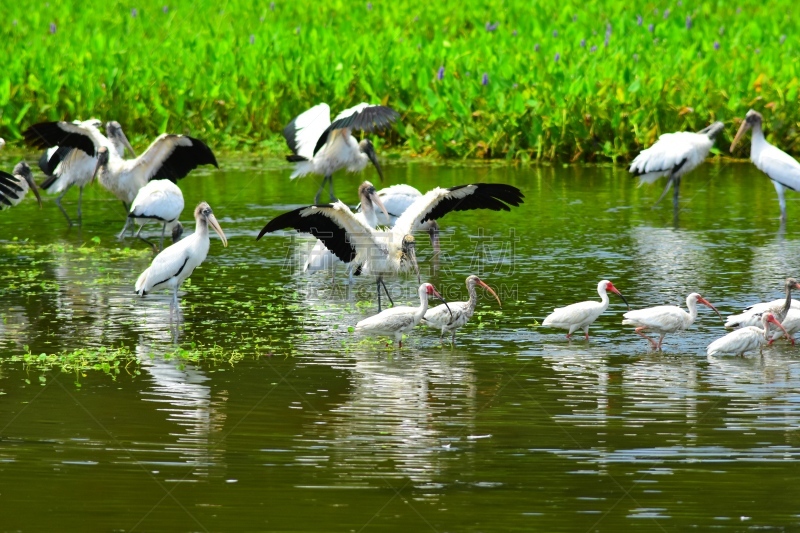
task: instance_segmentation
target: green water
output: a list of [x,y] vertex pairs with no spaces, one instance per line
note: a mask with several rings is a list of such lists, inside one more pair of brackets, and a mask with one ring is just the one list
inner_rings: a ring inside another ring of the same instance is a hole
[[[169,293],[134,298],[132,284],[153,256],[140,244],[113,240],[124,219],[121,204],[95,187],[87,191],[83,228],[67,229],[51,198],[40,212],[31,201],[0,215],[0,316],[0,531],[574,531],[797,530],[800,526],[800,366],[797,351],[784,343],[744,358],[706,358],[705,346],[725,333],[717,316],[704,308],[688,333],[666,338],[663,354],[650,352],[645,342],[619,323],[625,306],[616,298],[591,330],[591,342],[564,340],[564,332],[535,326],[555,306],[592,298],[599,279],[612,279],[634,308],[667,303],[682,305],[687,293],[697,290],[727,315],[750,303],[780,297],[783,277],[798,273],[800,196],[789,196],[789,225],[781,231],[775,194],[767,180],[748,164],[705,165],[684,181],[681,210],[676,221],[669,203],[651,210],[660,186],[637,188],[622,168],[512,168],[387,165],[387,183],[408,183],[422,189],[480,181],[512,183],[524,190],[525,204],[509,213],[461,212],[441,219],[443,255],[434,269],[427,239],[418,239],[423,276],[451,299],[465,299],[464,277],[476,272],[499,291],[504,308],[484,297],[471,324],[459,332],[456,347],[440,346],[437,332],[418,328],[399,352],[375,340],[358,338],[347,328],[375,311],[373,281],[360,278],[349,291],[343,275],[305,277],[296,271],[295,254],[309,244],[305,239],[277,233],[256,242],[254,237],[270,217],[310,201],[317,187],[312,181],[289,182],[283,164],[222,162],[223,171],[198,173],[180,182],[189,207],[204,199],[211,204],[230,242],[228,249],[213,237],[210,254],[180,294],[186,323],[177,332],[168,325]],[[120,367],[68,371],[14,360],[29,352],[53,354],[103,347],[128,349],[132,355]],[[403,277],[388,283],[398,302],[414,304],[417,280]],[[354,204],[358,176],[340,175],[336,182],[338,196]],[[174,336],[195,359],[177,357]],[[74,195],[64,204],[74,212]]]

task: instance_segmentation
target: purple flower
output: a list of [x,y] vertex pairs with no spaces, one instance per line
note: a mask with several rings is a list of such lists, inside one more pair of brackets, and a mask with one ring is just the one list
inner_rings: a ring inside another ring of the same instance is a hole
[[585,39],[582,39],[580,42],[580,46],[584,48],[586,47],[586,43]]
[[14,26],[17,26],[18,22],[15,18],[12,22],[13,27]]
[[785,42],[786,38],[786,35],[784,34],[783,33],[780,37],[779,41],[781,45]]
[[738,14],[740,14],[742,10],[741,7],[737,7],[736,12]]
[[593,53],[597,51],[597,47],[598,46],[594,45],[590,48],[590,53]]
[[653,12],[655,16],[656,14],[656,17],[659,13],[659,12],[658,8],[655,8]]
[[167,13],[169,11],[169,7],[166,5],[165,4],[162,8],[162,12],[165,13]]
[[691,16],[687,15],[687,16],[685,20],[685,25],[687,29],[691,29],[692,25],[692,21]]
[[301,26],[299,25],[297,26],[296,26],[295,30],[295,34],[299,34],[301,30]]
[[255,35],[253,34],[251,34],[249,38],[249,41],[251,45],[255,43]]
[[665,19],[669,17],[670,11],[671,10],[667,9],[663,12],[663,18]]
[[55,23],[51,22],[49,26],[49,30],[50,34],[55,34],[57,29],[57,27]]
[[760,48],[756,48],[755,51],[756,54],[760,54]]
[[445,68],[444,66],[440,66],[437,73],[437,79],[441,81],[442,80],[443,80],[445,72]]
[[573,15],[572,21],[575,22],[576,22],[578,17],[576,16],[578,15]]
[[373,6],[371,2],[367,2],[366,6],[367,10],[371,11],[373,8]]
[[721,37],[724,34],[725,28],[724,26],[721,26],[718,32]]
[[611,23],[607,23],[604,41],[604,47],[608,47],[610,40],[610,39],[612,32],[612,27]]
[[654,32],[654,23],[653,25],[652,23],[648,25],[648,31],[652,32],[650,33]]
[[138,14],[138,12],[136,8],[132,8],[131,11],[131,16],[135,18]]
[[539,52],[540,48],[540,46],[537,42],[534,46],[534,50],[535,52]]
[[500,24],[497,22],[494,23],[486,22],[485,26],[485,30],[488,32],[492,32],[496,30]]
[[641,15],[637,15],[637,24],[638,26],[642,26],[643,24],[643,19]]
[[553,30],[553,34],[552,32],[553,37],[558,37],[558,32],[557,30]]
[[489,81],[488,75],[487,73],[483,73],[481,84],[484,86],[488,85]]
[[518,31],[515,29],[514,31],[513,29],[512,36],[516,37],[518,35]]
[[560,53],[557,52],[554,57],[554,62],[559,62],[561,55],[560,57]]
[[514,83],[512,86],[513,90],[514,89],[518,88],[518,83]]
[[634,61],[638,62],[639,58],[639,57],[638,53],[634,53],[632,57],[633,57]]
[[275,3],[273,0],[271,3],[270,1],[269,9],[272,11],[276,10],[275,9]]
[[715,41],[713,45],[713,46],[715,50],[719,50],[720,46],[720,43],[717,41]]

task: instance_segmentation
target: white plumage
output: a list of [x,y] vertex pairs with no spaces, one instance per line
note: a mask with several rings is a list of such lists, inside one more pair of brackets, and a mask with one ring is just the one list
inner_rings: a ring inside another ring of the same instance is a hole
[[444,300],[431,283],[423,283],[418,290],[420,301],[420,307],[400,306],[391,308],[358,322],[355,328],[355,332],[378,336],[388,336],[399,342],[399,347],[402,348],[402,335],[411,331],[422,319],[428,308],[428,298],[432,295]]
[[464,301],[446,304],[442,304],[427,311],[422,320],[422,324],[441,331],[440,340],[443,340],[444,334],[452,332],[452,343],[455,342],[456,331],[468,323],[474,313],[477,303],[477,297],[476,284],[482,287],[494,296],[500,306],[502,307],[500,300],[494,290],[476,275],[472,275],[466,278],[466,285],[469,296],[469,300],[465,302]]
[[770,337],[769,328],[770,323],[775,324],[777,337],[788,334],[780,322],[776,319],[772,313],[766,312],[760,318],[761,328],[754,326],[749,326],[736,330],[713,342],[707,347],[707,355],[733,354],[742,356],[746,352],[762,348],[764,344],[768,344],[768,337]]
[[766,312],[772,313],[781,324],[783,320],[790,308],[800,308],[800,302],[792,299],[792,289],[800,289],[800,282],[793,278],[787,278],[784,285],[785,294],[785,298],[763,303],[754,304],[746,308],[743,313],[729,316],[725,323],[725,328],[734,328],[750,326],[756,326],[761,323],[761,315]]
[[[697,318],[697,302],[707,306],[719,314],[716,308],[698,293],[690,293],[686,299],[686,304],[689,311],[688,313],[677,306],[658,306],[640,310],[630,311],[624,314],[622,324],[636,326],[635,332],[647,340],[654,349],[660,349],[666,334],[679,332],[687,329]],[[644,331],[651,331],[660,335],[658,342],[645,335]]]
[[765,139],[762,127],[762,115],[751,109],[746,115],[730,147],[731,154],[735,147],[748,129],[752,128],[752,134],[750,158],[757,168],[766,174],[772,181],[778,195],[782,221],[786,221],[786,205],[784,189],[788,188],[794,191],[800,190],[800,164],[792,157],[771,144]]
[[117,238],[122,239],[129,223],[133,221],[141,226],[135,235],[149,244],[153,244],[139,236],[143,227],[149,222],[157,222],[162,224],[161,243],[162,248],[165,233],[167,229],[171,232],[181,224],[178,220],[184,208],[184,200],[181,189],[170,180],[160,179],[151,181],[141,188],[131,205],[126,225]]
[[795,343],[794,334],[800,331],[800,307],[796,308],[793,308],[789,310],[785,318],[780,322],[782,327],[784,328],[784,332],[778,331],[773,332],[771,341],[775,341],[782,336],[786,335],[793,346]]
[[[377,211],[377,225],[385,227],[393,227],[399,217],[418,199],[422,196],[421,192],[412,186],[405,184],[396,184],[378,191],[378,196],[381,200],[386,208],[386,214]],[[438,237],[439,229],[438,223],[434,220],[429,220],[420,224],[415,230],[428,232],[433,246],[436,253],[439,253],[439,241]]]
[[588,328],[608,308],[609,302],[607,291],[615,292],[627,305],[627,301],[610,280],[602,280],[598,284],[596,289],[602,301],[586,301],[555,309],[551,314],[546,317],[542,323],[543,326],[549,326],[568,330],[567,339],[571,338],[572,334],[579,329],[584,330],[585,340],[589,339]]
[[38,201],[40,209],[42,205],[41,198],[34,180],[32,172],[27,162],[21,161],[14,168],[11,174],[0,172],[0,210],[4,207],[12,207],[18,205],[24,198],[27,194],[29,190],[32,190]]
[[662,177],[668,177],[669,181],[657,203],[663,198],[672,186],[674,186],[673,204],[677,209],[678,203],[679,187],[681,177],[694,169],[704,161],[713,145],[717,135],[723,130],[724,126],[722,122],[716,122],[699,132],[680,132],[663,134],[652,146],[640,152],[631,164],[629,171],[639,178],[640,184],[653,182]]

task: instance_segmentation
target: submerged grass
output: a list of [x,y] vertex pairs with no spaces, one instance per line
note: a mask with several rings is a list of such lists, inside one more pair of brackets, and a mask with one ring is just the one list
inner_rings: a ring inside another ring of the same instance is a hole
[[[705,127],[712,120],[731,122],[753,106],[765,114],[767,132],[782,148],[798,152],[798,66],[793,59],[800,49],[800,40],[790,17],[774,15],[792,9],[788,1],[766,7],[755,0],[724,2],[530,2],[519,0],[422,4],[408,0],[320,3],[230,0],[225,3],[139,0],[96,5],[72,1],[32,4],[6,1],[0,8],[3,24],[0,33],[8,51],[0,77],[0,135],[19,140],[22,129],[35,121],[97,117],[119,120],[140,142],[163,131],[188,132],[206,138],[215,149],[250,149],[279,155],[285,150],[279,132],[291,117],[322,100],[335,111],[362,101],[392,105],[402,118],[384,140],[413,154],[436,154],[446,157],[498,157],[545,160],[598,161],[627,158],[664,132]],[[730,127],[719,144],[724,148],[735,133]]]

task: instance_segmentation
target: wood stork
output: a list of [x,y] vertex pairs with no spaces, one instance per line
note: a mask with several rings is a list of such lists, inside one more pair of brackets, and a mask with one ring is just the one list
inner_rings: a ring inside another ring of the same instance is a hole
[[29,189],[33,191],[41,209],[42,203],[41,198],[37,187],[33,179],[33,175],[30,166],[25,162],[21,160],[14,168],[11,174],[0,172],[0,209],[4,206],[11,207],[18,205],[23,200]]
[[569,340],[572,334],[579,329],[583,330],[586,340],[589,340],[589,326],[594,323],[601,314],[608,308],[609,303],[608,290],[616,294],[630,307],[626,299],[610,280],[601,280],[597,286],[597,291],[601,299],[601,302],[591,301],[580,302],[556,309],[544,319],[542,325],[569,330],[566,336]]
[[411,331],[422,319],[428,309],[428,302],[429,296],[434,296],[440,299],[447,307],[447,303],[431,283],[423,283],[418,290],[420,301],[420,307],[399,306],[379,312],[378,314],[360,321],[356,324],[355,332],[378,336],[390,336],[399,343],[398,347],[402,349],[402,335]]
[[761,350],[764,344],[772,343],[770,339],[769,323],[774,324],[777,329],[776,333],[780,336],[782,331],[788,338],[789,334],[772,313],[766,312],[759,318],[762,324],[761,328],[754,326],[748,326],[729,333],[723,337],[716,340],[707,347],[707,355],[733,354],[734,355],[743,356],[745,352],[757,349]]
[[800,331],[800,309],[792,307],[788,312],[785,318],[780,322],[786,335],[784,335],[779,331],[773,332],[772,337],[768,343],[770,344],[782,336],[786,336],[789,341],[793,346],[795,343],[794,334]]
[[[39,167],[48,178],[41,184],[41,188],[52,194],[59,194],[55,201],[70,226],[74,224],[62,204],[62,199],[73,186],[79,186],[79,194],[77,212],[77,220],[80,224],[82,217],[82,193],[84,186],[90,183],[97,165],[97,158],[92,156],[81,150],[66,146],[54,146],[44,152],[39,161]],[[106,135],[103,139],[103,145],[114,151],[121,157],[126,149],[135,157],[135,152],[124,133],[120,124],[115,121],[106,122]],[[87,121],[74,121],[73,124],[99,129],[101,122],[95,118]]]
[[679,132],[663,134],[653,145],[639,153],[631,164],[629,171],[639,178],[640,185],[644,183],[653,183],[661,177],[668,177],[668,183],[655,205],[659,203],[669,191],[670,187],[674,187],[673,196],[673,209],[678,210],[679,189],[681,177],[694,169],[704,161],[713,145],[717,136],[724,128],[724,124],[718,121],[696,133],[692,132]]
[[[406,184],[397,184],[379,190],[377,194],[386,207],[387,214],[377,213],[377,222],[378,226],[393,227],[396,221],[422,194],[418,189]],[[439,232],[439,226],[435,220],[428,220],[415,228],[415,231],[424,231],[429,234],[432,246],[436,254],[440,253]],[[356,210],[361,210],[359,206]]]
[[750,326],[757,326],[761,321],[761,314],[765,312],[769,312],[773,314],[778,321],[782,323],[790,308],[800,308],[800,303],[792,299],[792,289],[800,289],[800,282],[794,278],[786,278],[784,286],[785,294],[785,298],[776,300],[769,302],[755,304],[746,308],[743,313],[729,316],[725,323],[725,328],[736,328]]
[[257,241],[267,233],[289,228],[314,235],[343,262],[352,263],[363,271],[376,275],[379,311],[381,309],[380,290],[382,285],[389,300],[393,303],[383,281],[383,276],[395,272],[415,270],[419,278],[419,268],[416,261],[415,241],[412,232],[414,227],[428,220],[438,219],[452,211],[462,211],[475,209],[510,210],[510,206],[517,206],[523,203],[524,196],[520,190],[510,185],[479,183],[446,188],[435,188],[421,197],[399,218],[390,230],[375,230],[358,219],[343,202],[303,207],[282,214],[267,223],[257,237]]
[[[358,193],[360,204],[363,208],[361,212],[354,214],[361,222],[373,229],[377,227],[378,214],[376,211],[376,207],[380,208],[385,215],[386,208],[377,194],[375,187],[369,181],[365,181],[359,188]],[[312,273],[323,270],[332,270],[337,264],[342,262],[330,251],[321,240],[317,240],[315,245],[309,254],[307,260],[304,265],[303,271]]]
[[23,132],[26,141],[36,147],[68,146],[79,149],[92,156],[98,158],[94,173],[103,185],[123,202],[127,210],[141,188],[149,181],[155,179],[166,179],[175,182],[199,166],[208,164],[218,167],[216,159],[210,148],[200,140],[189,136],[170,134],[162,134],[156,138],[144,153],[134,159],[124,160],[117,151],[108,146],[107,140],[96,127],[84,124],[78,124],[63,122],[46,122],[33,125]]
[[456,331],[467,323],[473,315],[477,304],[477,296],[476,285],[481,286],[497,300],[499,306],[502,307],[501,301],[493,289],[476,275],[470,275],[465,281],[469,297],[468,301],[456,302],[449,305],[443,304],[427,311],[422,318],[422,323],[432,328],[440,330],[440,341],[443,341],[444,334],[452,332],[452,344],[455,343]]
[[140,235],[143,228],[148,222],[155,221],[162,224],[160,247],[163,250],[164,236],[168,227],[173,236],[173,243],[180,239],[183,229],[178,219],[184,208],[184,200],[181,189],[168,179],[151,180],[140,189],[131,206],[126,225],[120,233],[118,239],[123,239],[128,226],[133,221],[141,225],[135,236],[155,248],[155,245]]
[[320,196],[326,182],[329,182],[329,195],[331,203],[337,200],[334,194],[332,174],[345,167],[349,172],[361,172],[371,160],[382,181],[383,175],[372,142],[367,138],[358,143],[352,135],[353,131],[360,130],[367,133],[384,129],[397,119],[399,113],[386,106],[362,103],[343,111],[331,122],[329,105],[325,103],[320,103],[293,119],[283,130],[283,134],[292,153],[287,160],[296,164],[291,179],[311,174],[318,174],[325,177],[315,196],[314,204],[319,204]]
[[751,109],[747,113],[730,147],[730,152],[733,153],[735,147],[748,129],[752,129],[750,158],[757,168],[763,172],[771,179],[778,196],[781,213],[780,221],[785,222],[786,218],[786,204],[784,192],[784,188],[796,191],[800,190],[800,164],[792,157],[766,141],[762,128],[763,118],[761,114]]
[[192,235],[164,249],[153,260],[150,266],[140,275],[135,284],[135,292],[142,297],[154,290],[165,289],[171,289],[173,293],[170,308],[170,317],[179,310],[178,299],[178,290],[183,281],[191,275],[194,269],[200,265],[206,257],[210,246],[209,233],[208,227],[211,226],[221,239],[223,246],[227,248],[227,240],[209,205],[205,202],[201,202],[195,209],[196,230]]
[[[712,309],[719,315],[719,311],[698,293],[691,293],[685,298],[689,314],[677,306],[659,306],[626,312],[623,316],[622,325],[636,325],[635,332],[649,342],[654,350],[661,349],[664,337],[668,333],[673,333],[686,330],[697,318],[697,303],[705,305]],[[644,331],[651,331],[660,335],[658,342],[645,335]]]

